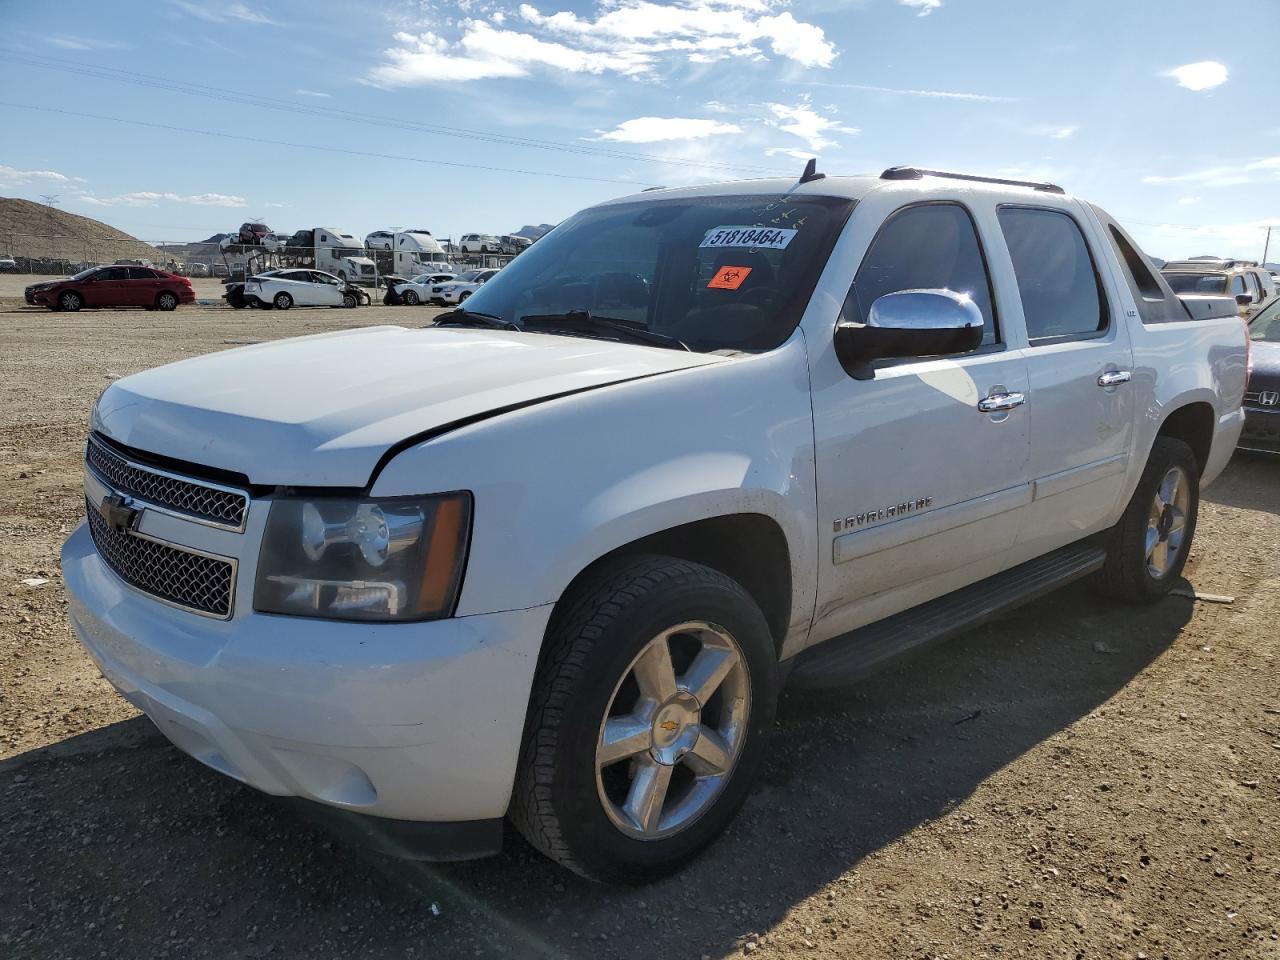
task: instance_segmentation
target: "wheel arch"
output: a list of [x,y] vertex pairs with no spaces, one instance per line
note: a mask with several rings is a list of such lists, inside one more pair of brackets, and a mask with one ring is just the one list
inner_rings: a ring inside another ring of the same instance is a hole
[[1167,413],[1156,432],[1155,437],[1167,437],[1185,442],[1192,450],[1201,474],[1205,473],[1209,460],[1217,419],[1214,406],[1206,400],[1188,400]]
[[762,513],[745,512],[708,517],[654,532],[617,546],[588,563],[569,581],[556,603],[557,608],[571,600],[577,589],[604,566],[636,556],[649,555],[669,556],[710,567],[740,583],[761,609],[769,626],[776,652],[780,655],[788,633],[793,598],[791,550],[784,530],[774,518]]

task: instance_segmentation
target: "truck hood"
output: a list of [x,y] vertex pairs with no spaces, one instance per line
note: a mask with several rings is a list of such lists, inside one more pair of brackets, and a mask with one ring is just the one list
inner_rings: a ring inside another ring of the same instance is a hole
[[362,487],[369,483],[381,456],[396,443],[518,406],[651,375],[725,361],[724,357],[565,336],[462,328],[412,329],[386,325],[272,342],[192,358],[120,379],[103,392],[93,414],[93,428],[124,445],[160,456],[246,475],[252,484],[306,486]]

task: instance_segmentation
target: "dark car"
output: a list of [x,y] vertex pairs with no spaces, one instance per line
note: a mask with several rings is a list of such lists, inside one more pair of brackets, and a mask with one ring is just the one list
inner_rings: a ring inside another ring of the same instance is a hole
[[45,306],[52,310],[73,312],[85,308],[110,307],[142,307],[169,311],[181,304],[195,302],[195,295],[190,281],[184,277],[147,267],[113,265],[87,269],[68,278],[30,285],[24,290],[27,304]]
[[1239,443],[1240,448],[1280,455],[1280,300],[1276,300],[1252,319],[1249,324],[1251,372],[1244,400],[1246,421]]
[[260,245],[266,237],[271,234],[270,228],[265,223],[247,222],[240,225],[238,238],[241,245]]

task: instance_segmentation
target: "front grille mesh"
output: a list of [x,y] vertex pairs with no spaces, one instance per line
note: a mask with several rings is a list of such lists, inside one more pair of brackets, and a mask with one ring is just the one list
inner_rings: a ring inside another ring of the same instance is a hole
[[113,530],[86,498],[86,511],[91,534],[98,552],[105,563],[123,580],[142,591],[179,606],[225,619],[230,616],[234,567],[231,562],[200,555],[130,534]]
[[248,498],[242,494],[210,487],[147,470],[131,463],[96,441],[91,440],[87,446],[86,459],[91,469],[112,488],[154,504],[218,524],[234,528],[243,527]]

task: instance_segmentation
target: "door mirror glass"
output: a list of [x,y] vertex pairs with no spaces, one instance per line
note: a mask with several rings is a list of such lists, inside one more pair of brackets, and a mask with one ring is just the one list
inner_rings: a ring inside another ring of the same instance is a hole
[[1250,306],[1253,302],[1253,298],[1248,294],[1239,294],[1234,298],[1238,306]]
[[849,371],[870,361],[885,358],[929,357],[971,352],[981,346],[984,327],[983,312],[969,296],[944,289],[899,290],[879,297],[871,304],[866,323],[841,322],[836,328],[835,347],[842,364]]

